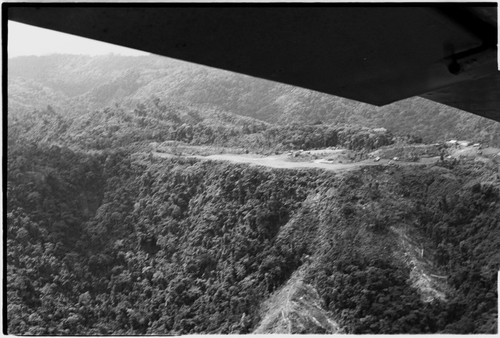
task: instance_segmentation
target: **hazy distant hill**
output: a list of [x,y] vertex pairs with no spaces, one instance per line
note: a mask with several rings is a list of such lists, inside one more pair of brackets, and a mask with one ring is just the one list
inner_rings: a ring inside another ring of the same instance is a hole
[[154,96],[168,102],[202,108],[213,108],[270,122],[289,123],[294,122],[311,123],[316,122],[356,124],[369,127],[384,127],[396,134],[416,134],[423,137],[424,141],[431,142],[453,138],[466,139],[500,145],[500,124],[490,120],[418,97],[405,100],[383,107],[378,107],[334,96],[207,67],[197,65],[153,55],[136,57],[111,55],[98,57],[65,55],[54,55],[39,57],[32,56],[9,59],[9,104],[10,112],[37,108],[42,109],[48,105],[69,114],[85,110],[95,110],[117,103],[124,107],[132,108]]

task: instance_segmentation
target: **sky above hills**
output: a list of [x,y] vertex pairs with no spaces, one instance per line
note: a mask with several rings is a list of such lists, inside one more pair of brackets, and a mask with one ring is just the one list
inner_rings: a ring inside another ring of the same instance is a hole
[[136,56],[150,54],[145,52],[112,44],[106,43],[91,39],[84,38],[73,35],[19,23],[12,21],[8,21],[8,56],[12,57],[32,55],[67,54],[98,55],[114,54]]

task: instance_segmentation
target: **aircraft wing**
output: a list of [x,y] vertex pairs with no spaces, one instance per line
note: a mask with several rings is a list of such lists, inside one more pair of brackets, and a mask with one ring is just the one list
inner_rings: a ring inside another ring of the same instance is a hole
[[209,4],[159,4],[151,3],[131,6],[126,4],[4,4],[3,9],[11,20],[129,47],[161,55],[302,87],[380,106],[412,96],[421,96],[495,120],[500,122],[500,75],[497,64],[497,7],[495,3],[453,3],[409,5],[387,4],[263,4],[259,5]]

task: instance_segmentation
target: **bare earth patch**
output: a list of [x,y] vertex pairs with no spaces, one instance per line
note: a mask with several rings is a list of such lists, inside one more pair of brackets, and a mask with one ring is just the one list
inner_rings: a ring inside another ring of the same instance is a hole
[[409,277],[412,287],[418,290],[423,302],[431,302],[436,299],[442,301],[447,301],[447,295],[450,291],[450,288],[447,283],[447,276],[443,274],[434,267],[432,260],[427,258],[425,250],[422,246],[418,246],[416,241],[409,237],[403,228],[390,227],[399,237],[400,243],[399,258],[403,260],[405,264],[411,268],[410,277]]
[[310,334],[314,333],[329,334],[341,333],[338,325],[328,312],[323,309],[319,295],[313,286],[303,282],[304,269],[300,268],[293,274],[285,285],[276,291],[266,300],[262,306],[261,311],[263,319],[253,334],[289,334],[294,333],[303,334],[307,333]]

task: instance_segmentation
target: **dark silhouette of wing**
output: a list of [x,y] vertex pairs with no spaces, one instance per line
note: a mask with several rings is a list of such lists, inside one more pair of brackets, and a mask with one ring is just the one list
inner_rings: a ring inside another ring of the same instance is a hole
[[418,95],[500,121],[500,81],[497,63],[497,9],[494,3],[417,4],[409,5],[385,4],[358,4],[258,5],[202,4],[180,5],[165,4],[117,5],[110,4],[36,5],[11,3],[2,5],[8,19],[142,50],[157,54],[303,87],[377,105],[383,105],[409,97]]

